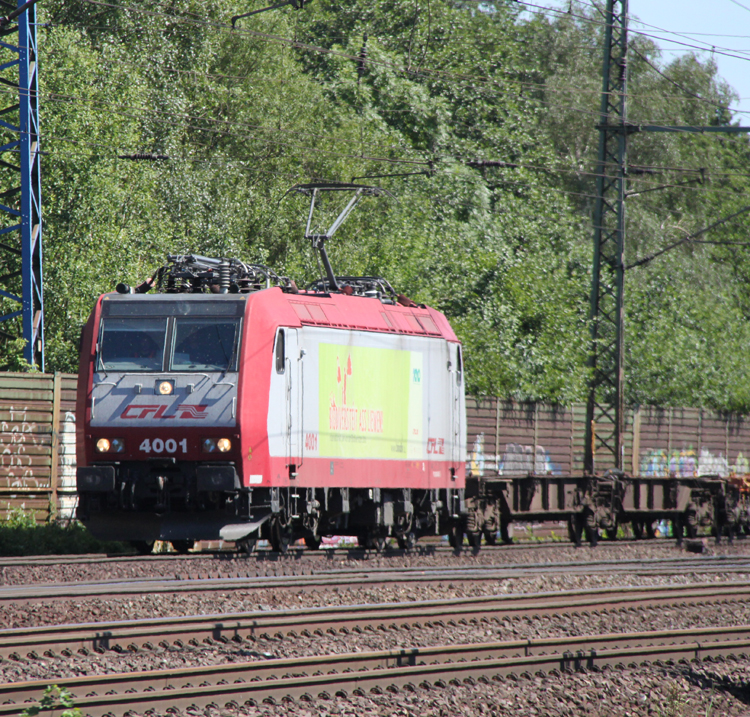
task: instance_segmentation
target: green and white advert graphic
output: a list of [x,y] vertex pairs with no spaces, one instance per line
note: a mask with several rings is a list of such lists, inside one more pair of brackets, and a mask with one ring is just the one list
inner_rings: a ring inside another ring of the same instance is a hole
[[319,455],[346,458],[403,459],[417,460],[422,458],[424,442],[422,419],[423,375],[422,352],[328,344],[319,344]]

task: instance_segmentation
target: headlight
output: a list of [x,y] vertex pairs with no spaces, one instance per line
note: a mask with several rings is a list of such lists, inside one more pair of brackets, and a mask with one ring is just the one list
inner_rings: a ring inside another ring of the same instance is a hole
[[96,444],[96,448],[97,452],[104,453],[110,452],[117,453],[121,453],[125,451],[125,447],[124,440],[119,438],[115,438],[111,440],[104,438],[99,438]]
[[158,394],[163,395],[171,395],[174,390],[174,383],[171,381],[165,381],[158,382],[157,389]]
[[124,452],[125,448],[124,440],[116,438],[111,441],[111,451],[118,453]]
[[228,452],[231,448],[231,441],[226,438],[222,438],[217,441],[216,445],[219,451],[223,453]]
[[202,451],[205,453],[212,453],[217,451],[223,453],[225,453],[231,450],[231,440],[226,438],[221,438],[217,440],[211,438],[207,438],[202,441]]
[[207,453],[211,453],[216,451],[216,442],[210,438],[205,438],[202,443],[202,451]]

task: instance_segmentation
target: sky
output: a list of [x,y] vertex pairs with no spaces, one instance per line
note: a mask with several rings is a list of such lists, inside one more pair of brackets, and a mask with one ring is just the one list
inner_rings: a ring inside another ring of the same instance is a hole
[[[720,74],[740,95],[740,101],[735,105],[746,113],[738,117],[743,125],[750,124],[750,1],[714,0],[710,2],[695,0],[629,0],[630,28],[656,36],[656,41],[663,51],[663,60],[667,61],[690,49],[669,40],[703,46],[707,45],[717,47],[714,55]],[[655,26],[687,37],[656,30],[650,26]],[[702,53],[704,57],[709,57],[710,48]]]
[[[734,118],[744,125],[750,125],[750,0],[629,0],[630,30],[647,33],[663,50],[662,59],[665,63],[687,51],[694,51],[706,58],[710,56],[712,45],[716,51],[714,55],[721,77],[731,85],[740,97],[734,108],[744,112]],[[552,7],[568,7],[568,0],[530,0],[536,4]],[[678,43],[705,48],[702,52]]]

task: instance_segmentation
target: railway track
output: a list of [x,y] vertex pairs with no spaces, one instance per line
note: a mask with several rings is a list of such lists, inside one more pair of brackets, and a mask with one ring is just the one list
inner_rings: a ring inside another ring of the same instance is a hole
[[[259,549],[248,556],[240,554],[233,550],[216,550],[183,554],[175,553],[158,553],[151,555],[105,555],[101,554],[20,556],[0,557],[0,568],[6,567],[49,566],[58,565],[62,562],[69,565],[104,564],[136,564],[167,563],[177,561],[197,561],[212,558],[221,561],[244,563],[263,562],[325,561],[333,559],[350,559],[355,560],[384,557],[456,556],[456,550],[443,544],[423,542],[409,552],[392,546],[381,552],[355,547],[322,547],[318,550],[292,547],[284,555],[268,549]],[[503,554],[532,551],[557,547],[573,548],[574,544],[567,541],[535,541],[502,545],[483,545],[478,554]],[[653,539],[601,541],[596,548],[597,552],[604,552],[608,549],[626,546],[672,546],[673,540],[666,538]],[[476,552],[468,546],[464,546],[460,554],[471,555]]]
[[237,574],[229,576],[220,575],[120,578],[111,580],[0,586],[0,602],[33,602],[75,598],[103,597],[112,598],[123,596],[162,593],[189,593],[213,591],[289,589],[306,591],[328,589],[332,587],[380,587],[398,585],[458,584],[499,581],[516,578],[556,574],[575,575],[619,574],[658,576],[693,573],[707,574],[716,573],[750,573],[750,556],[706,556],[708,557],[650,560],[621,560],[554,563],[425,567],[361,567],[357,569],[320,569],[304,571],[300,574],[263,575]]
[[[342,695],[434,689],[473,680],[482,681],[585,669],[600,669],[659,661],[675,662],[736,657],[746,659],[750,646],[750,626],[708,628],[640,633],[611,634],[420,648],[247,662],[205,667],[197,667],[60,679],[59,684],[67,688],[83,714],[97,717],[114,712],[156,710],[160,712],[173,708],[218,706],[223,707],[286,700],[310,700]],[[48,683],[43,680],[0,685],[0,715],[17,715],[23,703],[38,700]]]
[[240,642],[266,636],[282,637],[312,634],[346,634],[368,630],[408,630],[423,627],[476,623],[563,613],[590,614],[632,608],[679,606],[733,601],[737,602],[750,600],[750,581],[727,584],[695,584],[686,586],[624,587],[528,594],[511,594],[485,597],[312,608],[227,614],[20,628],[0,630],[0,657],[17,661],[108,650],[131,651],[218,642]]

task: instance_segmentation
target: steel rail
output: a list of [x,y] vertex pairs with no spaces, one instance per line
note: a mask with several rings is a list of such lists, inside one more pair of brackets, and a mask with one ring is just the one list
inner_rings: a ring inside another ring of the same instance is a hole
[[0,601],[33,602],[70,598],[105,597],[162,593],[190,593],[235,590],[265,590],[276,589],[317,590],[344,585],[348,587],[377,587],[395,585],[426,585],[431,584],[491,582],[529,576],[538,577],[544,574],[588,575],[621,573],[658,576],[681,574],[686,572],[713,573],[750,573],[750,558],[717,556],[689,559],[640,561],[610,561],[499,565],[400,567],[373,567],[363,566],[357,569],[317,570],[312,574],[263,576],[242,575],[223,577],[143,577],[56,584],[52,583],[0,586]]
[[326,634],[344,635],[354,632],[377,629],[391,630],[485,622],[545,615],[601,613],[626,608],[647,608],[679,605],[750,601],[750,582],[712,583],[677,586],[655,586],[610,588],[525,594],[521,593],[492,596],[397,603],[372,604],[165,618],[19,628],[0,630],[0,656],[17,660],[109,650],[132,651],[203,643],[241,641],[266,636],[282,637],[303,634]]
[[[317,550],[302,548],[291,548],[284,555],[263,547],[248,556],[231,549],[186,553],[158,553],[150,555],[122,555],[100,554],[18,556],[0,557],[0,568],[17,566],[26,567],[30,565],[48,566],[64,564],[101,564],[166,562],[182,560],[192,561],[211,558],[221,561],[235,561],[240,564],[259,562],[292,562],[301,560],[362,559],[439,556],[471,556],[477,554],[471,547],[465,546],[458,554],[453,548],[437,543],[419,543],[413,550],[404,550],[390,546],[380,552],[359,547],[322,547]],[[531,551],[553,547],[573,548],[574,544],[568,541],[548,541],[521,542],[505,545],[483,545],[478,554],[508,553]],[[671,537],[633,540],[601,541],[595,549],[600,552],[617,547],[659,545],[670,547],[673,543]]]
[[[655,632],[627,633],[469,644],[271,660],[119,674],[109,674],[62,679],[58,683],[68,689],[81,713],[95,717],[117,711],[163,710],[172,707],[249,704],[286,699],[312,699],[368,691],[427,688],[465,681],[551,672],[633,665],[638,663],[660,661],[688,661],[731,656],[746,658],[750,645],[750,624],[731,628],[704,628]],[[17,715],[20,704],[38,699],[47,685],[47,679],[0,685],[0,716]]]

